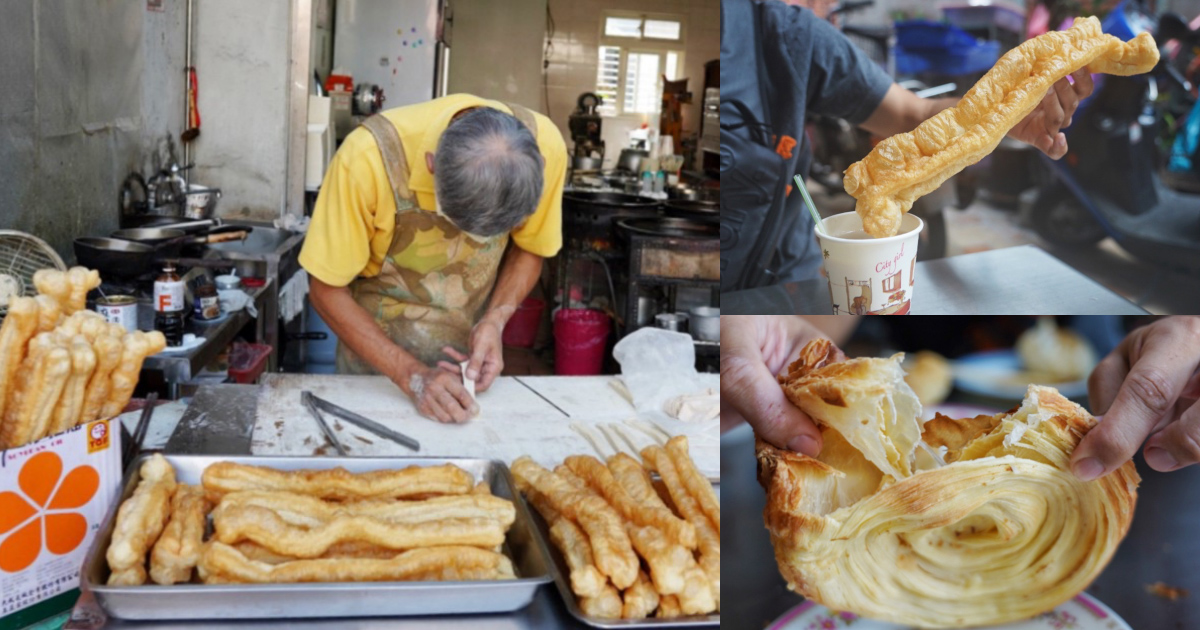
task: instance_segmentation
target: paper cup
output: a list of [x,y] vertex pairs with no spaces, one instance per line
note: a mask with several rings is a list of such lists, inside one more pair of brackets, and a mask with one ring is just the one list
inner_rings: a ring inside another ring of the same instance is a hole
[[898,235],[884,238],[844,238],[836,235],[862,234],[863,228],[861,219],[854,211],[826,218],[823,222],[827,235],[814,228],[821,248],[832,302],[832,312],[836,315],[897,315],[909,313],[913,290],[917,246],[923,223],[920,218],[910,213],[903,215]]

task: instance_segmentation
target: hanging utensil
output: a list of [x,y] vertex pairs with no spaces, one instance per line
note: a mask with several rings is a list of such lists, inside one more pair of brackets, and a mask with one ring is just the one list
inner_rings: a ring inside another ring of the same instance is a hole
[[186,143],[192,141],[200,135],[200,116],[197,105],[198,101],[198,83],[195,66],[189,66],[187,69],[188,88],[187,95],[188,114],[187,119],[188,128],[183,131],[181,135],[182,141]]

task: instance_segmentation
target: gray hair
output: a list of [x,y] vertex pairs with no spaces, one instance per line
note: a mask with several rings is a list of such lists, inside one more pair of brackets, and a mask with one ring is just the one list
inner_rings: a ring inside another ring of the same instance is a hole
[[488,237],[508,232],[520,224],[536,210],[542,193],[544,160],[533,134],[515,117],[492,108],[480,107],[463,114],[449,125],[440,138],[435,157],[435,190],[442,213],[458,227],[468,233]]

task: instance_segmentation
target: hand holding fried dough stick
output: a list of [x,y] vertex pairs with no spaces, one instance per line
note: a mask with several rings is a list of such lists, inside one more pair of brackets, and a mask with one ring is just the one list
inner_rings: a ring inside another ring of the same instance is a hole
[[307,582],[403,581],[436,579],[453,580],[509,579],[515,577],[511,561],[501,554],[470,546],[445,546],[415,549],[401,553],[390,559],[324,559],[296,560],[279,564],[270,564],[247,559],[237,548],[215,541],[208,544],[200,560],[199,568],[202,579],[207,582],[284,583]]
[[76,335],[72,340],[69,348],[71,364],[71,369],[57,406],[54,410],[50,427],[46,434],[55,434],[76,426],[81,416],[87,384],[97,364],[97,358],[92,346],[83,335]]
[[328,521],[309,527],[288,522],[286,515],[255,505],[220,505],[213,515],[215,539],[226,544],[249,540],[278,553],[304,558],[315,558],[325,553],[331,546],[344,541],[358,541],[398,549],[405,549],[435,545],[468,545],[491,547],[503,544],[507,527],[498,521],[485,518],[443,519],[435,521],[408,523],[391,522],[370,517],[340,515]]
[[188,582],[201,553],[206,524],[207,502],[202,489],[197,486],[179,484],[171,501],[171,518],[151,551],[149,575],[156,584],[166,585]]
[[[145,461],[140,468],[141,480],[134,492],[119,508],[106,558],[113,574],[110,578],[110,584],[115,580],[122,581],[128,579],[127,570],[144,567],[147,552],[160,535],[169,511],[171,496],[175,488],[175,477],[173,468],[162,455],[156,454]],[[144,582],[145,576],[144,568],[139,578]]]
[[231,492],[243,490],[287,491],[328,499],[345,500],[371,498],[407,498],[470,493],[475,483],[470,473],[452,465],[421,467],[414,466],[401,470],[387,470],[353,474],[342,468],[319,470],[285,471],[228,462],[219,462],[208,467],[203,473],[202,482],[206,490],[218,496]]
[[1033,111],[1053,84],[1083,66],[1091,73],[1130,75],[1147,72],[1157,64],[1160,55],[1152,36],[1143,32],[1127,43],[1102,32],[1100,21],[1096,17],[1076,18],[1070,30],[1047,33],[1026,42],[1005,54],[958,103],[926,120],[913,131],[892,136],[876,145],[866,158],[851,165],[845,172],[844,185],[846,192],[857,199],[856,211],[862,218],[865,231],[876,238],[896,235],[903,212],[907,212],[917,199],[940,186],[947,179],[990,153],[1010,130]]
[[595,567],[591,545],[587,538],[574,522],[569,519],[559,517],[551,524],[549,532],[552,542],[562,551],[569,570],[572,592],[581,597],[594,597],[599,596],[608,579]]
[[628,536],[624,530],[620,517],[603,499],[574,490],[570,484],[525,456],[513,462],[511,469],[514,475],[524,478],[527,483],[543,495],[558,512],[578,523],[588,535],[598,568],[619,588],[627,588],[635,581],[639,563]]

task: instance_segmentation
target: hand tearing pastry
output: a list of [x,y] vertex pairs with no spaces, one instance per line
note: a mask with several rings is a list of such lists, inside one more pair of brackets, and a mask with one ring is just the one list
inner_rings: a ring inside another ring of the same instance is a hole
[[[1070,454],[1097,420],[1049,387],[1031,386],[1021,407],[1011,413],[960,420],[940,416],[924,424],[920,442],[945,456],[941,466],[922,456],[917,443],[890,435],[900,427],[921,429],[919,411],[880,404],[908,388],[906,384],[877,376],[891,374],[902,358],[859,359],[818,368],[797,360],[783,380],[789,398],[818,422],[826,444],[818,459],[776,448],[758,439],[759,479],[768,494],[764,515],[780,570],[791,589],[829,607],[887,621],[926,628],[951,628],[998,624],[1025,619],[1051,609],[1081,592],[1104,568],[1131,524],[1139,479],[1130,461],[1102,480],[1082,482],[1069,469]],[[896,450],[882,459],[884,439]]]
[[[845,172],[844,189],[857,200],[856,209],[867,233],[876,238],[896,235],[902,216],[917,199],[940,186],[942,182],[992,152],[1004,136],[1018,124],[1036,125],[1036,121],[1022,123],[1060,79],[1085,66],[1089,72],[1129,76],[1149,71],[1158,63],[1159,53],[1152,36],[1143,32],[1128,43],[1101,32],[1101,22],[1095,17],[1077,18],[1069,30],[1047,33],[1026,42],[1005,54],[997,63],[958,103],[921,123],[914,131],[898,134],[879,143],[866,158],[851,165]],[[1029,136],[1037,140],[1033,128]]]

